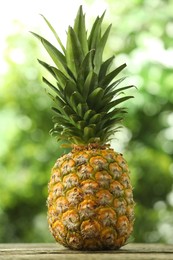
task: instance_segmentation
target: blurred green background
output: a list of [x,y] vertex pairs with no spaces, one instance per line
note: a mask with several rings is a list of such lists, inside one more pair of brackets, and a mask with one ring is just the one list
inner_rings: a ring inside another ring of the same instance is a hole
[[[3,52],[0,63],[0,242],[47,242],[54,241],[49,233],[46,216],[46,210],[47,185],[50,175],[50,170],[56,160],[64,151],[49,134],[52,124],[51,102],[44,90],[44,85],[41,80],[41,75],[46,72],[37,63],[36,58],[47,59],[47,55],[43,51],[41,44],[27,32],[31,30],[50,38],[46,25],[40,18],[34,24],[34,19],[41,11],[48,18],[63,38],[68,24],[72,22],[79,5],[83,4],[84,10],[87,14],[87,24],[90,25],[96,15],[101,14],[106,8],[105,25],[112,23],[112,29],[105,55],[107,57],[116,53],[115,66],[125,62],[129,65],[126,71],[127,78],[126,83],[135,84],[138,89],[131,91],[136,98],[125,103],[129,110],[124,123],[124,127],[112,143],[113,148],[124,154],[131,170],[131,177],[134,188],[134,195],[136,203],[136,220],[131,241],[138,242],[159,243],[157,242],[173,243],[173,92],[173,0],[120,0],[78,1],[64,0],[62,5],[53,0],[37,1],[17,1],[12,15],[20,7],[21,13],[16,13],[16,17],[11,18],[11,30],[0,38],[3,42]],[[4,21],[0,19],[0,28],[6,31]],[[27,12],[28,19],[31,23],[24,22],[24,17]],[[5,16],[6,9],[0,11]]]

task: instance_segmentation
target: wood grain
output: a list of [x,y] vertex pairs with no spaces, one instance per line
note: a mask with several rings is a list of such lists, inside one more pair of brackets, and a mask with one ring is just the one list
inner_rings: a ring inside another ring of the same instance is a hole
[[173,259],[173,245],[155,244],[129,244],[123,247],[117,251],[76,251],[67,249],[57,244],[52,243],[50,244],[0,244],[0,259],[5,260],[19,260],[26,259],[31,260],[29,259],[42,260],[52,260],[59,259],[74,260],[72,259],[79,260],[79,259],[86,260],[110,260],[114,259],[125,260],[136,260],[140,259],[141,260],[145,259],[149,260],[160,259],[168,260]]

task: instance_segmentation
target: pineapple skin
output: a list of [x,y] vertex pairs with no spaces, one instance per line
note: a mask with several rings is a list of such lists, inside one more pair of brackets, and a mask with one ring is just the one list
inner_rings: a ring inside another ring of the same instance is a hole
[[47,199],[48,213],[48,221],[50,230],[56,241],[68,248],[78,250],[101,250],[110,249],[114,250],[118,249],[125,244],[130,235],[133,230],[134,216],[134,204],[132,188],[130,181],[128,166],[122,155],[109,148],[104,147],[100,148],[77,148],[59,158],[52,169],[51,178],[48,187],[49,194]]

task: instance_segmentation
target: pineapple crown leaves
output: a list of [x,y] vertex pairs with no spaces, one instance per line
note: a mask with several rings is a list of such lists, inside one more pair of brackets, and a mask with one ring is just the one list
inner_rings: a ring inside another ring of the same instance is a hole
[[44,83],[48,86],[50,90],[49,94],[56,105],[52,108],[55,114],[53,118],[54,127],[50,132],[56,136],[58,141],[64,140],[78,145],[83,144],[95,143],[104,144],[110,140],[110,136],[114,134],[119,128],[119,124],[127,110],[123,107],[119,107],[119,105],[134,96],[125,95],[119,97],[124,91],[135,86],[132,85],[121,87],[118,86],[125,78],[116,79],[117,75],[127,66],[123,64],[111,71],[109,71],[115,56],[113,56],[102,62],[103,53],[111,28],[110,24],[102,34],[102,24],[105,12],[101,17],[96,18],[88,36],[85,24],[85,16],[83,13],[82,6],[80,6],[75,19],[73,27],[69,26],[67,33],[66,47],[65,47],[54,29],[47,19],[43,15],[43,18],[54,35],[61,49],[61,51],[40,35],[32,32],[32,34],[40,40],[54,63],[54,65],[50,65],[43,61],[38,60],[41,65],[52,75],[56,83],[53,84],[43,77]]

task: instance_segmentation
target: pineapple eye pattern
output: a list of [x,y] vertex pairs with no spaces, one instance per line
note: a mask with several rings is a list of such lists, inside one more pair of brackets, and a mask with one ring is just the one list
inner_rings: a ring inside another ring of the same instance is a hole
[[[75,249],[86,249],[88,248],[92,250],[99,248],[100,249],[106,248],[113,249],[118,249],[128,238],[132,231],[134,219],[134,206],[133,195],[130,182],[129,172],[122,172],[122,167],[120,174],[115,174],[115,169],[118,170],[116,156],[114,156],[114,161],[109,162],[110,158],[108,154],[108,159],[105,164],[105,167],[101,166],[98,172],[98,163],[95,167],[93,162],[98,162],[98,154],[96,157],[95,151],[87,150],[89,151],[85,151],[85,159],[88,155],[88,159],[79,164],[79,160],[72,160],[73,157],[77,158],[78,151],[68,154],[68,160],[75,162],[65,175],[59,182],[55,183],[52,180],[56,179],[55,173],[59,176],[59,170],[56,170],[56,165],[52,174],[53,176],[50,181],[49,187],[48,208],[48,218],[51,232],[58,241],[66,246]],[[100,153],[99,158],[102,158],[105,152],[110,153],[112,159],[112,150],[101,150]],[[64,232],[66,232],[65,240],[60,232],[62,228],[60,224],[64,226]],[[67,158],[64,157],[64,161],[61,165],[64,171],[64,166],[67,162]],[[56,228],[56,222],[58,223],[58,227]],[[92,161],[92,154],[94,159]]]

